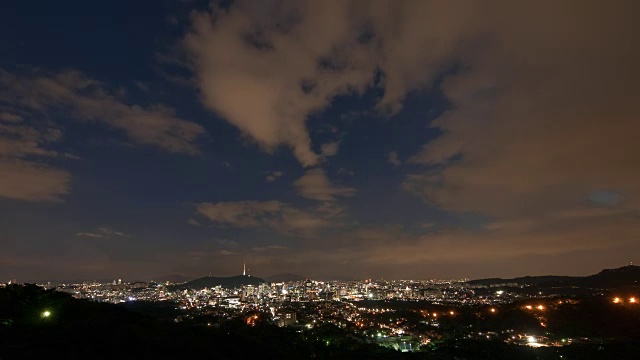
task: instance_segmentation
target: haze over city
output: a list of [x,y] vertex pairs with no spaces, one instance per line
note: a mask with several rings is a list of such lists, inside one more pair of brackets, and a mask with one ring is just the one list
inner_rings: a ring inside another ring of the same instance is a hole
[[142,280],[168,274],[229,276],[241,274],[245,261],[250,275],[265,276],[289,271],[310,278],[405,279],[511,277],[526,275],[588,275],[640,261],[640,166],[638,104],[640,97],[640,51],[637,44],[639,4],[635,1],[452,1],[147,1],[92,1],[10,1],[0,5],[0,279],[22,282],[50,279],[111,279]]

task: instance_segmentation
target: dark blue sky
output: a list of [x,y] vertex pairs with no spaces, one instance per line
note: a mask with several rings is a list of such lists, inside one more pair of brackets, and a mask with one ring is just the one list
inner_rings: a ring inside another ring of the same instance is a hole
[[[148,278],[169,273],[235,275],[245,260],[258,276],[293,271],[305,276],[404,277],[474,277],[548,272],[587,273],[633,260],[625,254],[637,244],[637,186],[628,182],[633,161],[620,158],[633,144],[625,135],[632,127],[625,114],[628,103],[607,89],[616,88],[614,73],[598,76],[578,97],[572,96],[592,66],[570,67],[590,53],[579,45],[591,33],[589,8],[578,15],[586,21],[556,45],[577,44],[555,54],[546,33],[531,35],[536,23],[499,22],[501,15],[484,10],[472,15],[454,6],[387,2],[358,6],[335,1],[320,10],[313,3],[279,2],[234,2],[222,4],[192,1],[33,2],[11,1],[0,5],[0,140],[0,227],[0,277],[25,281],[46,278]],[[608,42],[611,55],[594,60],[593,67],[612,61],[624,65],[638,54]],[[614,10],[618,24],[601,20],[611,37],[627,25]],[[566,14],[559,8],[549,22],[562,35]],[[610,103],[620,109],[606,125],[602,119]],[[503,4],[507,18],[520,15]],[[619,138],[617,152],[606,145]],[[597,232],[582,224],[592,220]],[[247,39],[261,39],[258,48]]]

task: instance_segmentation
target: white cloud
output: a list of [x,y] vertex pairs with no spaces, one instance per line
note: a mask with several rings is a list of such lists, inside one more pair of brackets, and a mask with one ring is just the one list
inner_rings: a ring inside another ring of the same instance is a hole
[[67,194],[69,190],[70,174],[66,171],[57,169],[35,162],[19,160],[4,160],[0,158],[0,196],[13,199],[32,201],[54,201],[59,200],[61,196]]
[[12,113],[6,112],[0,112],[0,120],[8,122],[20,122],[23,120],[21,116]]
[[339,196],[351,196],[357,191],[353,188],[333,186],[327,177],[324,171],[320,168],[314,168],[306,171],[304,175],[294,182],[301,196],[315,200],[326,201],[334,201]]
[[290,250],[289,249],[289,248],[285,246],[277,245],[268,245],[266,246],[262,246],[254,247],[250,250],[257,252],[276,251]]
[[79,232],[76,236],[80,237],[99,238],[108,238],[127,237],[132,236],[120,231],[118,231],[108,227],[101,227],[91,232]]
[[326,227],[330,224],[339,226],[338,222],[331,223],[330,220],[335,219],[338,214],[332,214],[320,208],[306,210],[297,208],[285,203],[277,201],[237,201],[233,202],[203,203],[197,205],[197,213],[219,226],[226,226],[242,228],[266,228],[275,230],[282,233],[293,233],[314,231]]
[[311,150],[311,143],[305,123],[307,116],[326,107],[336,95],[363,91],[371,83],[375,67],[371,57],[371,50],[357,41],[359,33],[352,31],[349,2],[288,1],[263,3],[239,0],[227,10],[216,8],[209,12],[194,14],[191,31],[184,41],[192,60],[204,104],[249,136],[269,152],[279,145],[291,146],[298,160],[305,166],[314,166],[318,161],[318,155]]
[[76,236],[81,237],[98,238],[104,238],[105,236],[106,235],[95,233],[85,232],[81,232],[76,235]]
[[35,159],[65,156],[45,147],[49,144],[59,141],[63,133],[58,129],[45,126],[38,128],[19,122],[13,122],[0,123],[0,180],[0,197],[30,201],[56,201],[69,192],[70,174],[66,171],[49,166]]
[[73,118],[82,121],[98,121],[120,130],[137,143],[156,146],[169,152],[195,154],[199,152],[194,142],[205,132],[200,125],[176,117],[174,110],[162,105],[156,105],[145,107],[125,102],[116,92],[111,91],[104,85],[75,71],[66,71],[52,76],[25,74],[16,75],[0,70],[0,103],[13,107],[20,108],[30,113],[32,117],[47,115],[53,110],[66,109]]
[[265,178],[267,182],[273,182],[285,174],[281,171],[272,171]]
[[387,159],[388,157],[388,162],[394,166],[395,168],[403,163],[399,160],[398,155],[396,151],[393,151],[389,153]]
[[321,153],[323,157],[330,157],[335,156],[338,152],[340,144],[340,142],[328,142],[330,143],[326,143],[321,146]]

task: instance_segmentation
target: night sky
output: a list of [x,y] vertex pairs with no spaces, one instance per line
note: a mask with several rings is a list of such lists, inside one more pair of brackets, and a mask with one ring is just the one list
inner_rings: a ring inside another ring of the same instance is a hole
[[640,30],[639,1],[220,1],[6,1],[0,5],[0,280],[120,278],[134,280],[169,274],[226,276],[239,274],[245,260],[250,273],[260,277],[288,271],[309,277],[397,278],[471,278],[549,274],[583,275],[640,261]]

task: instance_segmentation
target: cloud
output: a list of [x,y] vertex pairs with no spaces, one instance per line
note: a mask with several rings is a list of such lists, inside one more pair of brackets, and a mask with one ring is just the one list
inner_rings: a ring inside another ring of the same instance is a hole
[[269,245],[265,246],[254,247],[250,250],[257,252],[274,251],[290,250],[289,249],[289,248],[285,246],[277,245]]
[[[640,209],[640,191],[635,180],[640,177],[640,156],[635,135],[640,129],[635,101],[640,95],[640,71],[636,65],[640,60],[640,48],[628,46],[639,29],[631,14],[632,2],[622,2],[603,8],[594,2],[578,3],[567,2],[551,10],[544,3],[496,4],[475,10],[457,36],[458,42],[475,34],[484,34],[484,38],[472,47],[458,51],[456,57],[465,63],[463,67],[443,80],[442,91],[453,107],[432,123],[444,133],[423,147],[422,151],[412,158],[412,162],[431,166],[428,171],[414,174],[407,179],[408,186],[416,185],[429,200],[450,210],[479,212],[501,219],[540,215],[574,208],[601,189],[608,189],[609,194],[624,194],[625,202],[609,201],[614,205],[628,209]],[[540,26],[539,20],[544,18],[545,26]],[[442,23],[442,31],[450,26]]]
[[0,178],[0,196],[13,199],[32,201],[55,201],[60,199],[60,196],[67,194],[69,190],[70,174],[66,171],[57,169],[34,162],[18,160],[4,160],[0,159],[0,172],[2,175]]
[[[322,207],[306,210],[297,208],[285,203],[277,201],[236,201],[232,202],[204,203],[197,205],[196,212],[219,226],[227,226],[239,228],[263,228],[275,230],[282,233],[288,233],[311,232],[328,226],[332,224],[330,220],[337,218],[341,214],[328,212]],[[336,220],[333,225],[340,226]]]
[[[298,39],[310,43],[327,40],[333,48],[344,49],[343,58],[356,58],[363,51],[373,63],[352,61],[348,70],[360,69],[363,80],[372,68],[380,71],[383,96],[377,106],[379,111],[398,112],[408,92],[434,86],[435,79],[450,108],[431,123],[441,134],[408,161],[425,167],[409,175],[403,186],[424,196],[428,201],[454,213],[476,212],[490,219],[484,229],[473,231],[454,230],[416,237],[391,233],[376,247],[360,238],[342,238],[348,246],[326,240],[313,243],[333,249],[309,249],[298,257],[302,263],[352,261],[355,266],[381,267],[387,264],[414,265],[475,262],[514,263],[515,259],[602,253],[615,249],[638,248],[637,214],[640,207],[640,193],[636,179],[640,178],[640,154],[637,150],[638,121],[636,99],[640,97],[640,48],[633,45],[639,24],[634,18],[637,3],[624,1],[603,6],[597,2],[570,1],[559,4],[502,1],[476,2],[401,1],[343,2],[329,4],[323,12],[311,12],[304,3],[296,8],[295,24],[275,21],[284,28],[273,31],[261,17],[270,13],[241,3],[227,12],[221,11],[193,25],[200,51],[195,51],[197,75],[205,102],[260,143],[261,133],[245,129],[236,110],[217,103],[215,91],[231,90],[235,87],[216,81],[229,66],[220,65],[223,52],[208,47],[216,36],[233,38],[233,51],[254,53],[251,63],[235,67],[228,84],[243,80],[264,90],[278,88],[277,94],[293,93],[300,73],[294,66],[290,73],[280,68],[283,59],[296,58]],[[338,197],[322,170],[313,168],[295,184],[303,196],[330,201]],[[334,25],[350,34],[360,25],[368,39],[351,48],[326,34]],[[237,91],[236,103],[260,102],[264,109],[278,108],[285,96],[251,97]],[[269,136],[272,145],[297,143],[299,148],[308,148],[308,139],[301,135],[295,140]],[[260,117],[266,129],[278,129],[286,125],[280,116]],[[322,22],[312,40],[297,34],[315,21]],[[300,133],[308,112],[301,110],[293,122]],[[238,34],[248,34],[254,46],[245,46]],[[302,163],[311,166],[314,162],[297,154]],[[370,78],[359,83],[365,88],[373,83]],[[311,111],[320,111],[328,105],[326,101]]]
[[95,233],[85,232],[81,232],[76,235],[76,236],[81,237],[98,238],[104,238],[105,236],[106,235]]
[[6,112],[0,112],[0,120],[8,122],[20,122],[23,120],[21,116],[12,113]]
[[298,189],[301,196],[314,200],[325,201],[334,201],[339,196],[351,196],[357,191],[353,188],[345,187],[338,187],[331,184],[324,171],[320,168],[314,168],[306,171],[304,175],[293,183]]
[[42,159],[66,156],[47,148],[49,144],[57,142],[62,138],[62,130],[42,124],[35,126],[24,124],[21,119],[17,122],[15,117],[4,116],[3,120],[11,119],[4,123],[0,122],[0,174],[0,197],[30,201],[57,201],[69,191],[70,174],[66,171],[52,167],[41,162]]
[[387,159],[388,157],[388,162],[394,166],[395,168],[403,163],[398,159],[398,155],[396,151],[393,151],[389,153]]
[[338,153],[340,142],[328,142],[330,143],[326,143],[321,146],[321,153],[324,158],[334,156]]
[[350,14],[352,10],[349,2],[288,1],[259,3],[239,0],[228,9],[213,8],[210,12],[195,13],[191,30],[183,42],[191,57],[203,103],[269,151],[281,145],[291,146],[297,159],[305,166],[312,166],[318,163],[318,155],[311,150],[311,143],[305,122],[308,116],[327,107],[336,95],[352,93],[362,93],[372,83],[375,66],[371,57],[371,49],[359,41],[360,32],[353,32]]
[[118,231],[108,227],[101,227],[95,230],[97,231],[89,232],[79,232],[76,236],[80,237],[99,238],[108,238],[127,237],[132,236],[123,232]]
[[273,182],[279,178],[280,177],[284,175],[285,174],[281,171],[272,171],[265,178],[267,182]]
[[82,121],[98,121],[124,132],[129,138],[138,143],[158,147],[169,152],[193,154],[200,153],[194,142],[205,132],[200,125],[176,117],[174,110],[162,105],[154,105],[146,107],[125,102],[117,92],[112,91],[103,84],[76,71],[68,71],[49,76],[35,73],[14,75],[0,69],[0,103],[13,108],[21,108],[32,117],[46,116],[55,111],[63,109],[76,119]]

